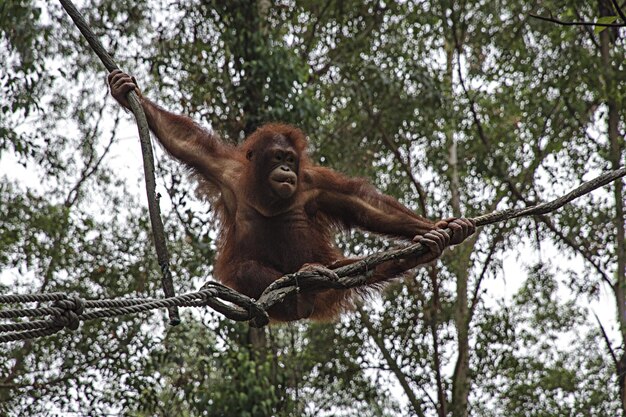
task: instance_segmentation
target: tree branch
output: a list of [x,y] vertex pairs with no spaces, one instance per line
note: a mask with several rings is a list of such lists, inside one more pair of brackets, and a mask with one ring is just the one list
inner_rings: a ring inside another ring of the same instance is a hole
[[537,19],[554,23],[565,26],[582,26],[605,27],[626,27],[626,23],[601,23],[595,22],[581,21],[569,22],[560,20],[555,18],[542,16],[529,13],[530,17]]
[[622,20],[626,22],[626,16],[619,5],[617,1],[618,0],[612,0],[613,5],[618,14]]
[[[607,275],[598,264],[594,261],[589,253],[581,248],[575,242],[558,230],[549,217],[541,215],[537,217],[552,231],[556,234],[556,236],[577,252],[593,266],[600,275],[603,280],[612,287],[612,283]],[[460,70],[461,66],[460,60],[460,47],[457,42],[457,49],[459,49],[457,56],[459,72],[458,73],[461,86],[470,104],[470,108],[479,138],[488,151],[491,147],[490,140],[486,135],[476,109],[476,104],[465,85],[463,75]],[[510,191],[516,198],[528,205],[528,200],[520,191],[516,186],[513,180],[501,169],[496,164],[496,174],[500,176],[503,182],[508,186]]]
[[614,364],[617,370],[618,364],[619,362],[615,353],[613,349],[609,338],[602,323],[596,313],[594,311],[594,315],[597,321],[604,339],[610,354],[613,360]]
[[[310,271],[301,271],[281,277],[270,285],[256,301],[214,282],[209,282],[197,293],[157,300],[144,300],[140,299],[122,300],[89,301],[85,303],[75,297],[71,300],[67,300],[65,294],[40,294],[24,296],[14,295],[0,295],[0,303],[54,301],[63,302],[53,308],[38,308],[30,310],[13,310],[6,317],[31,317],[37,314],[53,315],[54,319],[25,323],[9,324],[0,326],[0,333],[7,332],[0,341],[19,340],[52,334],[68,326],[68,314],[71,313],[70,328],[76,329],[79,321],[133,313],[164,307],[172,308],[179,305],[194,306],[210,306],[233,320],[249,321],[252,326],[261,327],[269,322],[267,311],[270,307],[303,290],[313,292],[329,289],[344,289],[367,285],[374,267],[388,261],[426,254],[428,249],[418,243],[404,248],[382,252],[364,258],[356,262],[334,270],[339,279],[331,279]],[[525,216],[542,216],[558,209],[575,199],[626,175],[626,168],[619,168],[605,173],[581,185],[567,194],[552,201],[525,208],[504,210],[483,215],[473,219],[478,227]],[[144,152],[144,162],[148,167],[152,167],[152,186],[154,184],[152,154],[150,149],[149,159]],[[107,55],[101,58],[106,65],[110,64],[115,65]],[[83,313],[83,305],[100,311]],[[81,31],[86,24],[81,19],[75,20]],[[98,42],[92,38],[89,43],[95,42],[94,50],[102,49]],[[64,7],[73,7],[67,0],[60,0]],[[130,101],[140,107],[136,96],[132,95]],[[164,269],[163,283],[165,288],[166,276],[169,271]],[[157,254],[168,253],[160,250],[157,244]],[[161,223],[156,203],[158,223]],[[149,192],[148,198],[154,198],[154,194]],[[156,221],[151,209],[151,220]],[[488,141],[486,136],[480,135],[484,141]],[[448,234],[452,233],[450,229],[445,229]],[[149,136],[146,142],[150,148]],[[150,176],[146,168],[146,177]]]
[[359,305],[357,309],[362,322],[366,328],[370,336],[379,349],[385,361],[403,389],[416,415],[421,417],[425,417],[425,414],[422,408],[422,402],[417,397],[414,391],[412,390],[404,373],[390,352],[385,346],[383,338],[378,333],[373,324],[370,320],[368,314]]

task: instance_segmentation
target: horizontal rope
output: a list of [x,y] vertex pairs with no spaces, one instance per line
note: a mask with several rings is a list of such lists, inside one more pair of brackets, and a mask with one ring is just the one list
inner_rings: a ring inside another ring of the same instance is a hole
[[[197,292],[162,299],[142,298],[127,298],[96,300],[86,300],[60,292],[18,295],[14,294],[0,295],[0,304],[35,303],[53,303],[48,306],[0,310],[0,319],[18,319],[34,317],[46,317],[45,319],[0,324],[0,343],[46,336],[51,335],[65,328],[76,330],[83,321],[143,312],[155,309],[178,307],[210,307],[228,318],[238,321],[249,321],[251,326],[260,327],[269,324],[268,310],[274,305],[283,301],[287,296],[304,291],[319,291],[329,289],[348,289],[368,284],[368,271],[383,262],[427,253],[428,249],[419,243],[404,248],[377,253],[345,266],[335,269],[338,280],[309,270],[301,271],[286,275],[273,282],[256,301],[216,282],[209,281]],[[626,168],[608,172],[583,184],[565,195],[552,201],[527,208],[505,210],[484,215],[473,219],[478,227],[523,216],[544,214],[554,211],[571,201],[625,175]]]
[[[0,310],[0,318],[14,318],[49,316],[49,319],[9,323],[0,323],[0,343],[51,335],[65,328],[77,329],[80,322],[129,314],[134,314],[156,309],[187,306],[192,307],[210,306],[231,319],[239,321],[255,320],[266,324],[270,321],[266,312],[256,304],[254,300],[218,283],[208,282],[200,291],[163,299],[122,298],[118,299],[88,300],[62,293],[7,295],[0,296],[0,304],[31,303],[53,302],[51,306]],[[220,299],[232,304],[223,303]]]

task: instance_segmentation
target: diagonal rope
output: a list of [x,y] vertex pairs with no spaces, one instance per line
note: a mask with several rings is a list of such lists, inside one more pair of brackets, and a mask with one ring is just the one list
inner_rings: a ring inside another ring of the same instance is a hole
[[[129,298],[94,300],[86,300],[63,293],[28,294],[22,295],[12,294],[0,295],[0,304],[51,303],[51,306],[39,306],[32,308],[19,308],[0,310],[0,319],[18,319],[49,316],[45,319],[8,323],[0,323],[0,343],[41,337],[51,335],[65,328],[76,330],[79,326],[80,322],[122,315],[139,313],[154,309],[180,307],[210,307],[232,320],[241,321],[249,321],[251,326],[259,327],[267,325],[269,321],[267,310],[274,305],[284,300],[285,296],[301,291],[318,291],[326,289],[344,289],[367,285],[367,271],[379,264],[390,260],[426,253],[427,249],[420,244],[414,244],[405,248],[378,253],[367,257],[355,263],[333,270],[340,278],[335,280],[311,271],[302,271],[287,275],[272,283],[257,301],[216,282],[209,281],[197,292],[162,299],[142,298]],[[474,219],[478,227],[524,216],[545,214],[556,210],[575,199],[626,175],[626,167],[603,174],[583,184],[565,195],[549,202],[526,208],[505,210],[480,216]]]
[[[170,268],[169,253],[167,248],[166,239],[160,213],[160,209],[158,201],[154,171],[154,159],[147,120],[136,93],[132,91],[128,94],[129,104],[137,122],[142,153],[148,205],[157,259],[162,272],[161,282],[166,297],[173,297],[175,293]],[[83,35],[109,72],[119,68],[90,28],[84,18],[70,0],[60,0],[61,4]],[[179,313],[173,305],[168,309],[171,325],[176,325],[180,323]]]

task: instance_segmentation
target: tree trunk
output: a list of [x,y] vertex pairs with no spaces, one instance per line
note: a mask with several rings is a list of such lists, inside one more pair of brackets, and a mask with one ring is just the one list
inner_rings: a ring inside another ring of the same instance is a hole
[[[452,266],[456,281],[455,325],[457,333],[457,346],[458,354],[452,379],[452,392],[450,408],[453,417],[468,417],[468,402],[470,387],[469,364],[469,311],[468,302],[469,254],[466,256],[458,256]],[[460,181],[458,165],[457,144],[455,135],[457,126],[455,120],[450,120],[446,134],[448,143],[448,153],[450,188],[452,213],[456,218],[462,215],[460,203]],[[446,74],[448,80],[449,94],[453,96],[453,77],[455,57],[461,48],[454,42],[448,42],[446,58],[447,67]],[[454,25],[447,30],[454,31],[458,29]],[[459,251],[461,247],[454,250]],[[456,36],[452,32],[451,36]]]
[[[619,135],[620,105],[615,99],[616,90],[613,75],[614,70],[610,50],[615,34],[608,28],[600,34],[602,66],[608,116],[609,159],[612,169],[619,169],[622,164],[621,157],[623,149],[623,142]],[[617,305],[618,320],[622,343],[626,343],[626,252],[624,216],[624,186],[622,178],[614,182],[615,214],[613,220],[616,232],[616,253],[617,265],[615,274],[616,278],[614,289]],[[626,417],[626,352],[624,352],[619,359],[616,370],[617,374],[622,410],[622,414]],[[603,0],[599,0],[600,16],[608,16],[614,14],[613,10]]]

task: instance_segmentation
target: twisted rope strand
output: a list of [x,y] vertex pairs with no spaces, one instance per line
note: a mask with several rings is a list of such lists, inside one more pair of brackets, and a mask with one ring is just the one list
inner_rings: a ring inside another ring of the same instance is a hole
[[[86,300],[60,292],[40,294],[16,294],[0,295],[0,304],[31,303],[51,302],[52,306],[42,307],[8,309],[0,311],[0,319],[15,319],[29,317],[49,316],[49,319],[0,324],[0,343],[41,337],[51,335],[66,327],[75,330],[79,327],[80,322],[102,318],[143,312],[155,309],[166,308],[170,309],[181,306],[196,307],[208,306],[229,318],[238,321],[249,321],[251,326],[259,327],[267,325],[269,321],[267,310],[291,294],[301,291],[313,292],[328,289],[346,289],[368,284],[368,272],[375,266],[387,261],[426,253],[428,249],[419,244],[414,244],[404,248],[376,253],[352,264],[333,270],[340,278],[336,280],[311,271],[302,271],[286,275],[272,283],[257,300],[250,298],[216,282],[209,281],[197,292],[162,299],[144,298],[129,298],[94,300]],[[626,167],[603,174],[583,184],[565,195],[552,201],[527,208],[511,209],[479,216],[474,219],[478,227],[523,216],[544,214],[554,211],[573,200],[626,175]]]

